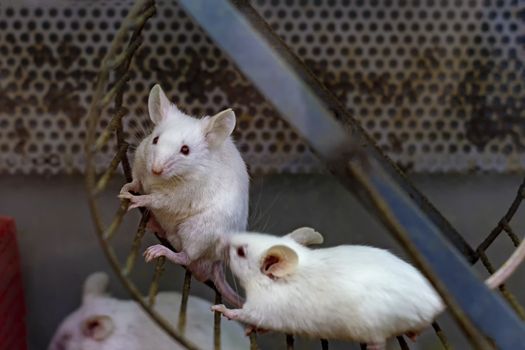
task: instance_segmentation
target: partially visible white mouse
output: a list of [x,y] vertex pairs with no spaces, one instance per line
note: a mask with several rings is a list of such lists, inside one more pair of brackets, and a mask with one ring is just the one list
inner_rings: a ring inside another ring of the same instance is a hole
[[[223,305],[215,305],[212,310],[221,312],[225,317],[246,323],[254,327],[317,338],[334,339],[367,343],[367,349],[384,349],[387,338],[405,334],[414,335],[430,325],[435,317],[445,309],[443,301],[424,276],[414,267],[386,250],[366,246],[348,245],[318,249],[309,249],[305,245],[322,241],[322,236],[311,228],[301,228],[286,236],[280,237],[255,233],[243,233],[232,236],[229,248],[229,259],[230,267],[246,290],[246,301],[241,309],[228,309]],[[499,278],[486,281],[491,288],[504,282]]]
[[[106,290],[108,283],[108,276],[103,273],[95,273],[88,277],[84,285],[82,305],[62,322],[55,333],[47,350],[143,350],[147,349],[164,350],[171,350],[184,349],[155,324],[136,302],[129,300],[119,300],[106,295]],[[209,311],[211,304],[197,297],[190,297],[187,310],[187,321],[185,335],[201,349],[213,349],[213,315]],[[248,349],[249,343],[242,328],[238,323],[222,324],[221,344],[223,349]],[[155,309],[160,313],[175,327],[177,321],[181,295],[175,292],[164,292],[158,294]]]
[[[144,207],[151,210],[159,226],[163,229],[165,236],[179,253],[175,253],[161,245],[155,245],[147,249],[144,255],[147,261],[162,256],[177,264],[187,266],[199,281],[212,280],[219,291],[228,302],[240,306],[241,300],[225,281],[222,263],[226,238],[230,233],[246,230],[248,211],[249,179],[245,163],[230,136],[234,129],[236,121],[234,112],[229,108],[213,116],[200,119],[186,115],[170,102],[158,84],[151,89],[148,102],[149,114],[155,126],[151,134],[144,138],[136,150],[133,166],[133,181],[122,188],[119,197],[130,200],[129,208]],[[130,191],[142,193],[134,196]]]

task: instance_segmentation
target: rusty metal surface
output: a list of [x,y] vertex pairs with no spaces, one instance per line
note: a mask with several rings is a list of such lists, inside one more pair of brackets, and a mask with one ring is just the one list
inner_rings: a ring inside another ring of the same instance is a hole
[[[523,24],[524,10],[519,2],[509,0],[487,2],[466,0],[438,2],[434,0],[406,1],[350,1],[258,0],[253,3],[270,25],[344,104],[393,160],[404,168],[419,172],[488,170],[505,171],[525,169],[524,142]],[[0,173],[65,173],[83,171],[82,143],[85,138],[85,116],[93,93],[89,89],[112,37],[132,1],[3,0],[0,6]],[[145,40],[132,67],[125,105],[129,107],[124,130],[135,144],[150,125],[144,116],[146,94],[153,82],[161,82],[170,97],[188,112],[197,115],[209,114],[226,107],[234,107],[240,119],[236,136],[243,155],[255,173],[320,171],[322,167],[295,132],[278,118],[278,114],[180,8],[175,0],[158,1],[158,14],[145,29]],[[113,155],[114,144],[109,144],[97,161],[100,166]]]

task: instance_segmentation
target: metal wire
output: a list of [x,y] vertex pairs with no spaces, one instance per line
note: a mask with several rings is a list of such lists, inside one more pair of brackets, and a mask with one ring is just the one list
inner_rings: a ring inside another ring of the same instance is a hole
[[[221,348],[221,314],[218,312],[214,312],[214,350],[220,350]],[[222,303],[222,299],[220,293],[216,292],[215,297],[215,304],[217,305]]]
[[[484,266],[489,273],[493,274],[496,270],[486,254],[488,248],[492,245],[502,232],[506,233],[516,248],[520,244],[521,240],[514,231],[510,224],[515,215],[522,203],[525,196],[525,178],[524,178],[516,193],[514,199],[504,215],[495,227],[479,245],[476,250]],[[504,284],[499,287],[500,292],[510,305],[516,312],[521,319],[525,320],[525,311],[524,307],[520,305],[515,295],[510,292]]]
[[289,334],[286,334],[286,349],[289,350],[293,350],[294,348],[294,339],[293,335]]

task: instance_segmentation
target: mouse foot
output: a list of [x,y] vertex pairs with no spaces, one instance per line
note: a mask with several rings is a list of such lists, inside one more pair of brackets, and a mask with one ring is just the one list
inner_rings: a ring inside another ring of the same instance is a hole
[[385,342],[382,342],[378,343],[368,343],[366,349],[369,350],[385,350],[386,348],[386,344]]
[[411,341],[416,342],[417,337],[419,336],[420,332],[412,331],[410,331],[405,333],[405,337],[406,335]]
[[245,335],[248,336],[249,336],[254,333],[264,334],[269,332],[268,330],[260,328],[256,328],[258,327],[252,325],[248,325],[245,329]]
[[186,254],[181,252],[182,253],[176,253],[172,251],[168,248],[160,244],[159,244],[148,247],[144,253],[144,256],[147,263],[153,260],[162,256],[166,257],[166,258],[174,263],[181,265],[187,265],[189,262]]
[[212,311],[221,313],[223,316],[230,320],[238,320],[239,316],[237,310],[233,310],[229,309],[223,304],[219,304],[217,305],[213,305],[211,308]]

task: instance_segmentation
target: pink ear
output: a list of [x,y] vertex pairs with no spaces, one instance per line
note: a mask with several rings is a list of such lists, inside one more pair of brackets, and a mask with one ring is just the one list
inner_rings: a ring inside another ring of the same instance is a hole
[[262,268],[262,271],[267,275],[271,274],[271,271],[275,269],[275,265],[280,263],[281,259],[277,256],[273,255],[267,255],[264,260]]
[[283,277],[290,274],[294,271],[298,264],[298,256],[296,252],[288,246],[282,245],[276,245],[268,249],[268,250],[264,255],[261,264],[261,272],[271,278],[276,278]]
[[91,338],[95,340],[100,341],[105,339],[112,333],[114,329],[114,325],[112,320],[109,316],[103,315],[97,315],[88,318],[83,322],[82,327],[82,332],[84,336]]
[[235,115],[232,109],[228,109],[223,111],[216,114],[215,116],[205,119],[205,137],[208,143],[212,147],[217,147],[221,145],[230,135],[233,131],[235,127],[236,119]]

